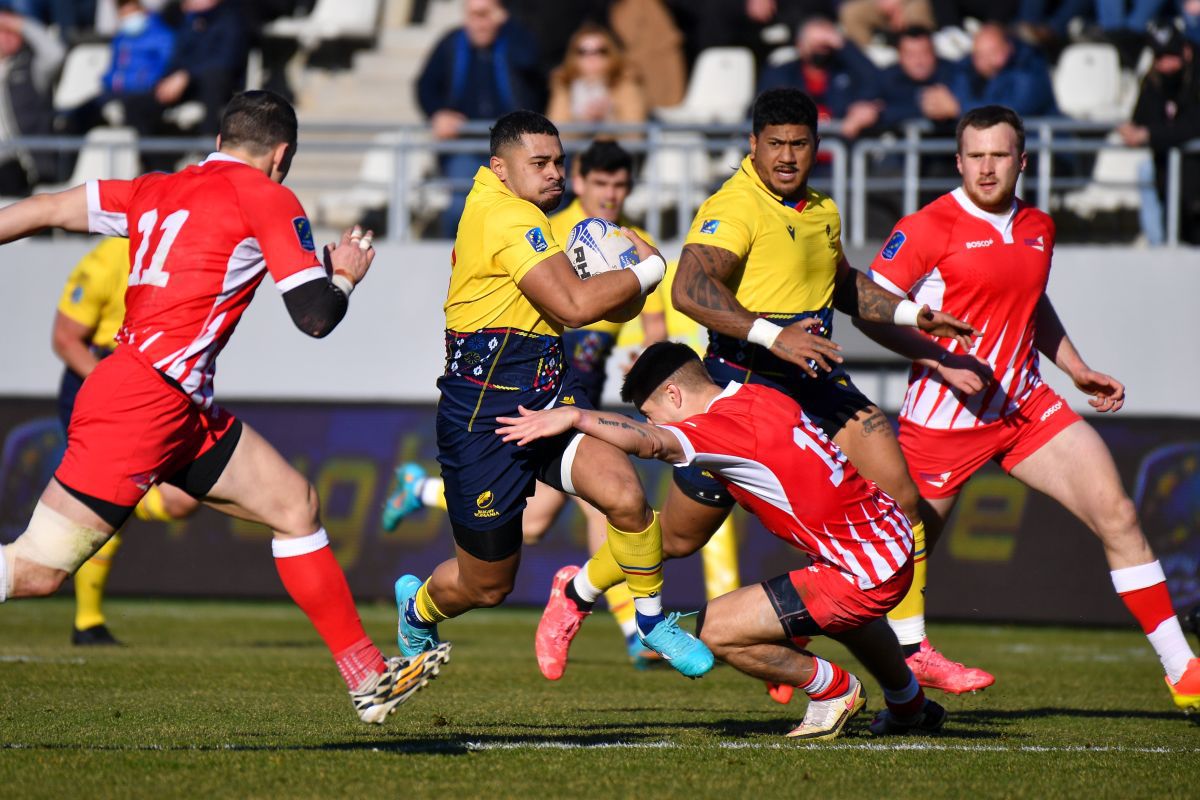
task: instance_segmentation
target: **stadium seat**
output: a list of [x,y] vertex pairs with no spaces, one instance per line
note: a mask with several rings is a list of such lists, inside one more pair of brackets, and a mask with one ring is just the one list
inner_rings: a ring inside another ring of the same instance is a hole
[[662,147],[651,151],[647,157],[639,178],[625,205],[626,212],[635,218],[647,214],[655,199],[651,195],[652,183],[657,176],[659,191],[657,206],[676,208],[682,203],[691,213],[710,195],[712,167],[702,134],[694,132],[665,132],[662,137]]
[[137,135],[134,129],[126,127],[97,127],[88,132],[81,148],[72,174],[67,181],[59,185],[39,185],[38,192],[62,191],[95,179],[118,179],[131,180],[141,173],[137,143]]
[[103,88],[102,77],[109,68],[111,61],[111,47],[105,43],[90,43],[73,46],[65,59],[60,78],[54,92],[53,103],[55,111],[65,111],[76,108],[100,94]]
[[1108,137],[1107,143],[1118,146],[1107,147],[1098,151],[1090,182],[1084,187],[1065,194],[1062,199],[1063,207],[1082,217],[1089,218],[1098,213],[1137,208],[1140,202],[1138,188],[1139,177],[1138,172],[1140,164],[1151,157],[1150,150],[1143,148],[1134,149],[1124,147],[1118,134],[1114,133]]
[[1122,108],[1123,84],[1118,51],[1113,45],[1102,43],[1077,43],[1064,48],[1053,74],[1053,86],[1056,102],[1063,113],[1073,118],[1082,120],[1115,122],[1127,117]]
[[304,49],[312,49],[324,42],[343,39],[375,39],[381,6],[380,0],[318,0],[308,16],[280,18],[269,23],[263,29],[267,36],[296,39]]
[[753,54],[749,49],[737,47],[712,47],[700,53],[693,68],[683,103],[677,106],[656,109],[655,114],[667,123],[735,123],[743,120],[754,95],[755,81],[755,67]]

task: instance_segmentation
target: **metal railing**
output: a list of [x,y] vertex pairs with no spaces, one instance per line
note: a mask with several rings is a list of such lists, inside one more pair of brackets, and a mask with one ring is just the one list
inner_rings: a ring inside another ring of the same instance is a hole
[[[306,170],[296,167],[288,184],[301,191],[326,192],[370,184],[379,193],[379,209],[385,205],[389,239],[413,239],[413,221],[445,204],[446,195],[469,190],[471,178],[452,179],[437,175],[437,158],[457,154],[471,154],[486,162],[488,125],[468,122],[456,140],[434,140],[425,126],[386,126],[374,124],[317,124],[304,126],[297,166],[329,154],[350,155],[360,159],[383,156],[384,174],[358,172],[331,178],[304,177]],[[747,124],[674,125],[651,124],[643,126],[607,126],[599,132],[614,137],[642,163],[631,205],[641,211],[648,231],[659,239],[667,229],[682,237],[699,205],[736,167],[746,150]],[[922,192],[945,191],[959,184],[957,180],[922,177],[922,168],[928,158],[948,159],[956,152],[953,139],[931,137],[929,125],[910,124],[901,134],[849,142],[840,138],[837,123],[822,127],[821,152],[828,154],[814,173],[812,185],[831,194],[842,210],[849,245],[866,247],[868,195],[884,192],[899,196],[903,215],[917,210]],[[1027,120],[1027,151],[1036,158],[1036,169],[1023,177],[1017,189],[1023,196],[1032,191],[1037,205],[1049,211],[1054,193],[1091,183],[1091,176],[1055,175],[1055,158],[1072,154],[1093,154],[1119,146],[1102,139],[1112,126],[1061,119]],[[18,150],[91,153],[85,175],[77,168],[74,179],[121,175],[119,167],[132,163],[132,155],[150,153],[209,152],[213,141],[207,137],[125,139],[43,136],[19,138],[0,145],[0,155]],[[1167,245],[1179,244],[1182,154],[1200,153],[1200,140],[1171,150],[1167,160],[1165,222]],[[597,129],[562,126],[563,144],[569,157],[583,150]]]

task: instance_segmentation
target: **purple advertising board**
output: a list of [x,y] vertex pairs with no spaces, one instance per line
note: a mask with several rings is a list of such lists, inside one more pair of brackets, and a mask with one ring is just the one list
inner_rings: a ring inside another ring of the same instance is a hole
[[[233,402],[228,407],[265,436],[316,486],[322,503],[322,519],[357,597],[390,598],[393,580],[405,571],[423,575],[453,551],[449,526],[442,511],[423,510],[390,534],[383,531],[378,518],[397,464],[414,459],[436,473],[434,411],[426,405]],[[970,481],[930,563],[929,614],[936,618],[1104,624],[1132,622],[1112,590],[1101,548],[1090,532],[1061,507],[990,466]],[[113,594],[260,597],[284,596],[270,554],[268,530],[205,509],[188,520],[171,523],[130,522],[109,584]],[[1124,484],[1136,501],[1145,530],[1167,572],[1178,609],[1189,609],[1200,601],[1200,420],[1117,418],[1092,420],[1115,455]],[[3,399],[0,408],[0,542],[11,541],[24,527],[38,495],[57,465],[64,442],[50,400]],[[586,554],[582,515],[569,505],[540,545],[526,548],[512,603],[542,605],[553,573],[564,563],[581,563]],[[804,557],[739,511],[737,517],[742,582],[758,581],[806,564]],[[665,590],[668,606],[695,609],[705,602],[700,559],[668,562]],[[658,463],[637,463],[652,500],[660,505],[670,480],[669,469]]]

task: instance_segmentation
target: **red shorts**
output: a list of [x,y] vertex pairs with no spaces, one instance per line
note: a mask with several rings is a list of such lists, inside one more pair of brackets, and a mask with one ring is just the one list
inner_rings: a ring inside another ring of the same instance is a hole
[[1037,388],[1015,414],[1006,419],[978,427],[948,430],[927,428],[901,420],[899,441],[910,472],[922,498],[935,499],[955,496],[967,480],[990,459],[995,460],[1007,472],[1039,449],[1060,432],[1082,418],[1047,384]]
[[763,586],[789,638],[804,637],[859,628],[883,616],[898,604],[908,592],[913,578],[913,567],[911,558],[901,569],[882,583],[870,589],[861,589],[852,576],[835,567],[820,562],[764,582]]
[[207,453],[237,422],[231,414],[217,407],[206,410],[195,405],[184,393],[124,345],[98,365],[84,383],[78,395],[69,426],[67,449],[55,476],[65,487],[118,506],[135,506],[152,485],[166,481]]

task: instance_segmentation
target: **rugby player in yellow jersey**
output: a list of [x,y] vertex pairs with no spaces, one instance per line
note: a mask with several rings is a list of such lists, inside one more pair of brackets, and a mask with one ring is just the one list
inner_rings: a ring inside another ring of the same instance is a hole
[[627,455],[608,443],[575,434],[522,448],[494,436],[498,418],[571,400],[581,406],[591,405],[564,358],[561,334],[565,327],[580,327],[602,318],[629,319],[641,310],[643,298],[659,284],[667,268],[659,252],[631,231],[627,231],[642,260],[638,264],[581,280],[556,241],[545,213],[559,205],[564,188],[563,152],[556,128],[542,114],[518,110],[499,119],[491,131],[489,165],[479,169],[459,225],[446,304],[446,372],[439,380],[437,439],[447,506],[456,545],[456,557],[440,564],[426,582],[407,574],[396,581],[400,649],[414,656],[438,643],[437,623],[475,608],[499,605],[512,589],[520,558],[523,512],[537,480],[586,500],[604,513],[608,521],[607,541],[582,569],[556,575],[536,639],[539,666],[546,678],[559,679],[565,668],[568,645],[601,592],[624,580],[633,594],[639,637],[683,674],[697,678],[713,666],[712,652],[661,611],[662,557],[660,528]]
[[[704,365],[720,386],[732,381],[767,384],[793,397],[861,472],[899,502],[914,527],[916,574],[911,594],[889,616],[921,685],[957,692],[990,686],[993,676],[921,651],[921,637],[914,642],[902,621],[914,615],[911,604],[924,602],[924,532],[918,507],[919,497],[890,424],[882,412],[853,385],[831,336],[834,307],[853,317],[916,327],[927,332],[968,341],[974,329],[959,320],[887,292],[847,262],[842,249],[839,212],[831,198],[807,185],[818,147],[817,106],[798,89],[784,88],[762,92],[753,105],[749,155],[730,179],[701,206],[686,238],[672,292],[673,305],[709,329],[710,339]],[[676,558],[696,551],[726,515],[735,501],[715,480],[692,467],[677,470],[662,516],[665,555]],[[785,687],[772,697],[785,703],[792,693]]]
[[[125,313],[124,296],[129,274],[129,242],[123,238],[108,238],[103,240],[78,263],[69,276],[58,305],[52,333],[52,348],[65,365],[58,396],[58,412],[65,436],[72,414],[76,396],[84,380],[100,361],[112,352]],[[75,645],[114,645],[119,643],[108,629],[103,611],[104,592],[113,558],[122,540],[118,532],[74,574],[76,609],[72,640]],[[166,521],[187,517],[199,507],[198,501],[176,487],[164,484],[152,488],[134,510],[140,519]]]

